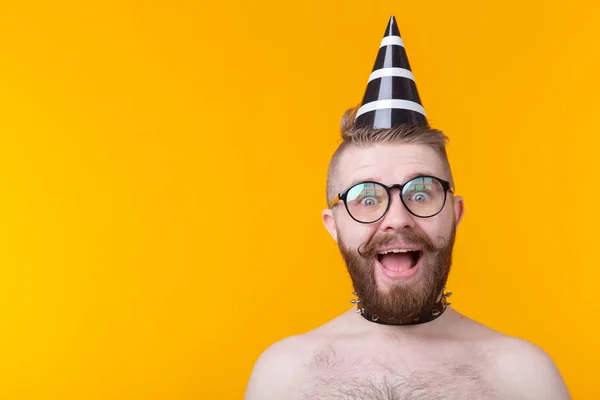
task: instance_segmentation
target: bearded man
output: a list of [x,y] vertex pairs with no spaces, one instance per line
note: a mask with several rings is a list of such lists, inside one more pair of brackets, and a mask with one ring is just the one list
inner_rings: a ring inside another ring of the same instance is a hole
[[331,159],[327,183],[328,208],[321,213],[324,225],[339,247],[354,285],[357,309],[349,311],[311,332],[287,338],[273,345],[262,354],[255,366],[246,391],[246,400],[355,399],[500,399],[563,400],[571,397],[552,359],[537,346],[522,340],[506,336],[469,319],[451,308],[445,287],[451,265],[456,229],[464,215],[464,200],[455,194],[454,183],[445,147],[448,139],[443,133],[430,127],[425,116],[399,31],[392,16],[389,22],[360,108],[348,111],[342,120],[342,142]]

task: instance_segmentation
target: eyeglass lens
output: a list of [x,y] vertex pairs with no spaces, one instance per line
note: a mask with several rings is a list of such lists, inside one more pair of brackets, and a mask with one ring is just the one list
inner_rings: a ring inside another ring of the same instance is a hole
[[[402,200],[407,209],[414,214],[420,217],[428,217],[436,214],[440,211],[444,204],[445,198],[445,191],[441,183],[436,179],[429,177],[418,177],[406,183],[403,188],[402,193]],[[346,206],[352,217],[361,222],[372,222],[377,220],[383,216],[388,208],[389,198],[386,188],[380,184],[372,183],[360,183],[349,189],[346,198]]]

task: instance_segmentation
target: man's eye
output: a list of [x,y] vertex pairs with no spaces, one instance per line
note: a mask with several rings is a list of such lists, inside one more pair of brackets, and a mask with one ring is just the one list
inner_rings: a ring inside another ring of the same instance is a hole
[[360,204],[364,206],[374,206],[378,204],[380,202],[374,197],[365,197],[361,199]]
[[429,199],[430,197],[429,195],[421,192],[413,194],[410,199],[412,201],[419,202],[423,202]]

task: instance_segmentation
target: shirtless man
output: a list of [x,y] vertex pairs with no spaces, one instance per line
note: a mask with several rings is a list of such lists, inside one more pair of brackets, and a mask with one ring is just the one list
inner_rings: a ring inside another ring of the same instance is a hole
[[256,362],[245,396],[246,400],[365,399],[503,399],[562,400],[571,398],[556,365],[545,352],[531,343],[504,335],[467,318],[451,308],[445,286],[450,269],[455,233],[464,213],[464,200],[454,192],[454,183],[445,148],[446,138],[443,133],[429,127],[422,108],[398,30],[391,17],[361,108],[347,113],[342,120],[342,143],[333,156],[329,168],[327,187],[328,208],[322,214],[324,225],[338,245],[345,261],[355,289],[357,310],[350,310],[322,326],[305,334],[287,338],[269,347]]

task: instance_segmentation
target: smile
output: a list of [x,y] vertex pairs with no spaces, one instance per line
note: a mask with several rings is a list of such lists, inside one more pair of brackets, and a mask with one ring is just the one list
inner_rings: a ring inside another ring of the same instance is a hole
[[377,254],[377,263],[386,277],[393,280],[404,279],[411,277],[415,274],[423,253],[421,249],[403,246],[401,247],[397,247],[382,249],[379,250]]

